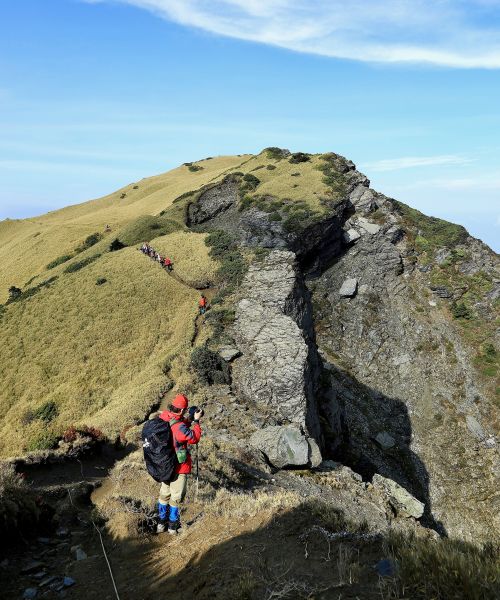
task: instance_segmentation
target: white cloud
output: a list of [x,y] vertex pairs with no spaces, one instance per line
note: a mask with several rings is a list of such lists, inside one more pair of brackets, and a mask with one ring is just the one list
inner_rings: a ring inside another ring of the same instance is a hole
[[[500,0],[372,0],[299,0],[118,0],[150,11],[165,19],[220,35],[278,46],[292,50],[354,60],[389,63],[411,62],[463,68],[500,68]],[[83,0],[92,3],[106,2],[110,0]]]
[[410,168],[421,167],[448,166],[449,165],[464,165],[473,162],[473,159],[456,155],[437,155],[439,156],[419,157],[403,157],[392,159],[386,159],[370,162],[360,166],[365,169],[376,172],[387,171],[392,171]]

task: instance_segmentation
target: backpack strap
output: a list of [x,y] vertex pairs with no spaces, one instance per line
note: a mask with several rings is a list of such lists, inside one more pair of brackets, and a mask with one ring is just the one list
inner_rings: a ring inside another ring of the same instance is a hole
[[174,447],[177,456],[178,462],[182,464],[187,461],[188,452],[186,448],[182,444],[178,443],[173,429],[174,425],[181,424],[183,419],[176,419],[174,418],[169,421],[170,426],[172,430],[172,435]]

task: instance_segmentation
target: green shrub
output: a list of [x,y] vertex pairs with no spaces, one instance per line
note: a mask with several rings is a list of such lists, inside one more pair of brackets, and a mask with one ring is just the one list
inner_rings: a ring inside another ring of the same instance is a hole
[[48,287],[58,279],[58,276],[54,276],[42,282],[36,286],[29,288],[23,291],[16,287],[15,290],[19,290],[20,293],[16,292],[10,293],[14,286],[12,286],[9,290],[10,297],[5,304],[10,304],[10,303],[24,300],[34,295],[38,292],[45,287]]
[[75,249],[75,253],[80,253],[90,248],[99,242],[103,237],[101,233],[97,232],[86,237],[82,244]]
[[32,451],[47,450],[54,449],[57,445],[59,437],[53,433],[49,431],[44,431],[28,442],[26,446],[26,451]]
[[60,264],[66,262],[72,258],[73,258],[73,255],[70,255],[66,254],[58,257],[46,265],[46,269],[49,270],[54,268]]
[[191,172],[196,172],[201,170],[204,168],[201,166],[192,164],[188,166],[188,170]]
[[310,160],[310,155],[305,153],[299,152],[292,154],[289,160],[289,163],[294,164],[296,164],[306,162]]
[[266,167],[267,170],[275,170],[276,168],[276,166],[272,164],[268,164]]
[[274,222],[281,221],[282,219],[282,217],[279,212],[275,211],[274,211],[269,214],[269,220]]
[[268,147],[263,150],[266,154],[267,158],[277,160],[281,160],[287,155],[287,151],[283,149],[276,147]]
[[[419,236],[427,241],[427,245],[426,249],[443,247],[450,248],[463,243],[467,240],[468,234],[465,228],[447,221],[433,217],[429,217],[418,211],[398,201],[392,200],[393,204],[407,226],[412,228],[417,231]],[[460,259],[460,255],[454,255],[452,259],[456,260]]]
[[225,361],[216,353],[210,350],[205,345],[192,351],[190,363],[191,367],[200,381],[205,384],[209,385],[218,384],[226,384],[230,383],[230,376],[229,367]]
[[223,285],[231,285],[233,286],[241,284],[242,281],[247,269],[247,265],[242,255],[239,251],[233,251],[226,254],[223,259],[221,265],[217,271],[216,275],[221,281]]
[[41,420],[48,423],[58,416],[59,411],[57,405],[52,401],[47,401],[47,402],[35,410],[34,410],[32,414],[34,419]]
[[223,333],[225,328],[233,323],[235,318],[235,314],[234,310],[226,309],[216,309],[218,310],[213,310],[207,313],[205,320],[209,324],[213,327],[213,334],[214,338],[218,339]]
[[121,241],[117,238],[115,238],[111,243],[109,247],[109,252],[117,251],[126,247],[126,244]]
[[214,258],[221,258],[230,251],[236,249],[236,244],[234,238],[228,233],[222,230],[218,230],[209,234],[205,239],[205,243],[210,249],[209,255]]
[[101,278],[97,278],[96,283],[98,286],[102,285],[107,282],[107,279],[103,277],[99,277]]
[[261,181],[255,176],[250,173],[248,173],[243,176],[243,180],[240,186],[240,193],[242,194],[248,191],[253,191],[257,188]]
[[469,320],[472,318],[472,314],[469,308],[465,304],[464,302],[453,302],[451,306],[451,311],[454,318],[459,319],[464,319]]
[[97,254],[86,258],[81,261],[75,262],[69,265],[64,269],[64,273],[72,273],[77,271],[87,266],[97,260],[102,254]]

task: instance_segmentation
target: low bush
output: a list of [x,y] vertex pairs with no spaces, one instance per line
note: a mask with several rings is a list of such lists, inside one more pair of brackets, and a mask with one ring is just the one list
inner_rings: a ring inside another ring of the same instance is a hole
[[62,440],[67,443],[71,443],[75,441],[80,437],[87,437],[91,439],[96,442],[102,442],[106,441],[106,437],[100,429],[90,426],[85,425],[80,427],[72,426],[68,427],[64,432],[62,436]]
[[115,238],[111,243],[109,247],[109,252],[117,251],[126,247],[126,244],[121,241],[117,238]]
[[276,168],[276,166],[271,164],[268,164],[266,167],[267,170],[275,170]]
[[73,258],[73,255],[70,255],[67,254],[60,256],[50,262],[46,265],[46,269],[49,270],[54,268],[59,265],[64,263]]
[[75,253],[80,253],[90,248],[99,242],[103,237],[101,233],[97,232],[90,235],[83,241],[81,245],[75,248]]
[[451,306],[451,310],[452,314],[455,319],[464,319],[468,320],[472,318],[472,314],[469,308],[465,304],[464,302],[453,302]]
[[86,258],[81,261],[75,262],[69,265],[64,269],[64,273],[72,273],[78,271],[83,268],[96,261],[102,254],[97,254]]
[[35,437],[33,439],[29,440],[25,448],[27,452],[28,451],[33,451],[48,450],[56,448],[59,438],[56,434],[50,431],[43,431]]
[[281,221],[282,219],[282,217],[279,212],[275,211],[274,211],[269,214],[269,220],[275,222]]
[[96,285],[100,286],[107,282],[107,279],[102,277],[96,279]]
[[188,166],[188,170],[191,172],[196,172],[201,170],[204,168],[201,166],[192,164]]
[[217,271],[216,275],[220,279],[223,286],[235,286],[240,285],[247,270],[247,265],[242,255],[239,251],[233,251],[226,254],[223,258],[221,265]]
[[58,416],[59,412],[58,408],[55,402],[52,401],[48,401],[41,406],[33,411],[32,415],[34,419],[40,420],[49,423],[53,420]]
[[269,147],[262,150],[264,151],[268,159],[281,160],[287,156],[288,152],[285,150],[278,147]]
[[226,384],[230,383],[230,373],[228,364],[216,353],[212,351],[205,346],[193,350],[190,363],[191,367],[200,381],[205,384],[209,385],[218,384]]
[[58,276],[54,276],[42,282],[36,286],[27,289],[23,291],[13,286],[9,289],[9,298],[6,303],[7,304],[24,300],[34,295],[39,292],[42,288],[48,287],[58,279]]
[[292,154],[289,160],[289,163],[294,164],[296,164],[306,162],[310,160],[310,155],[302,152],[298,152]]
[[218,230],[209,234],[205,239],[205,243],[210,249],[209,255],[214,258],[223,258],[226,253],[235,249],[236,245],[234,238],[228,233],[222,230]]
[[253,191],[257,188],[261,181],[255,176],[250,173],[248,173],[243,176],[241,185],[240,186],[240,193],[243,194],[249,191]]

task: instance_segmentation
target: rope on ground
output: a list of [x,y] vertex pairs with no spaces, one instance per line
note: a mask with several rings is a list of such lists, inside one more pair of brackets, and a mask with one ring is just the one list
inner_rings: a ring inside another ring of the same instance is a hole
[[[101,530],[100,529],[95,522],[91,516],[90,519],[99,536],[103,552],[108,568],[114,590],[117,600],[120,600],[120,598],[112,570],[110,562],[108,558],[103,539]],[[80,465],[81,474],[83,479],[86,480],[83,472],[83,464],[78,458],[77,460]],[[74,506],[71,494],[71,490],[68,490],[69,495],[71,504]]]

